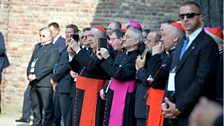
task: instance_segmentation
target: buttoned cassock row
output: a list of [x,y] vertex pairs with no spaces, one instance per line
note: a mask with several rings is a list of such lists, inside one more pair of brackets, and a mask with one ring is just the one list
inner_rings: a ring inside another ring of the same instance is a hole
[[[175,86],[176,88],[175,95],[170,95],[171,92],[166,91],[165,96],[169,97],[169,98],[174,100],[181,112],[181,113],[175,121],[176,125],[187,125],[187,119],[193,107],[196,103],[198,98],[201,96],[206,96],[214,99],[215,90],[213,90],[215,85],[212,86],[208,84],[214,82],[214,75],[215,69],[212,69],[212,66],[216,64],[217,59],[218,55],[218,50],[217,46],[212,38],[205,34],[201,28],[197,30],[197,34],[181,60],[179,60],[180,51],[182,47],[183,43],[179,43],[176,47],[175,51],[171,53],[172,54],[165,59],[161,59],[161,55],[155,55],[148,60],[151,62],[150,66],[147,70],[152,76],[155,80],[151,83],[151,88],[149,88],[149,92],[154,89],[160,89],[164,90],[166,82],[168,74],[172,68],[176,67],[177,71],[176,77],[182,78],[178,81],[177,80]],[[106,125],[135,125],[134,119],[129,119],[133,116],[131,113],[129,117],[125,116],[125,115],[133,111],[128,108],[128,111],[124,110],[129,107],[133,109],[131,104],[135,102],[130,102],[131,98],[129,90],[131,84],[125,88],[124,83],[124,88],[120,87],[120,89],[126,90],[127,94],[119,95],[126,97],[122,103],[125,107],[120,106],[121,108],[117,104],[123,99],[120,96],[116,103],[113,103],[116,98],[115,90],[116,88],[115,83],[122,84],[118,81],[126,80],[122,82],[132,81],[133,80],[131,76],[135,76],[130,70],[135,71],[134,62],[139,52],[132,56],[131,56],[133,52],[127,54],[124,52],[118,53],[115,59],[110,58],[110,57],[102,61],[98,61],[100,69],[102,68],[113,78],[110,85],[109,90],[106,97],[106,104],[104,116],[103,124]],[[155,109],[160,107],[162,100],[164,91],[160,94],[159,99],[149,99],[152,98],[157,98],[149,96],[147,103],[149,105],[156,103],[157,105]],[[203,79],[199,79],[196,84],[191,84],[195,78],[189,75],[199,74]],[[110,112],[113,108],[113,105],[116,105],[115,109],[120,112],[115,112],[115,115],[118,113],[121,113],[123,117],[119,118],[120,115],[115,116]],[[84,51],[81,50],[78,54],[76,59],[81,61],[86,59],[87,57],[91,57],[93,56],[82,55],[82,59],[77,59]],[[190,68],[194,68],[196,69],[188,72],[181,73],[182,68],[186,71],[188,71],[190,65]],[[82,79],[82,82],[91,85],[92,81],[86,81]],[[90,61],[85,63],[88,67],[94,60],[90,60]],[[206,62],[203,60],[208,60],[209,57],[215,58]],[[183,94],[184,90],[189,90],[187,94]],[[153,111],[153,107],[149,106],[151,110],[148,111]],[[186,85],[179,83],[184,81]],[[213,47],[209,51],[208,47]],[[159,111],[155,112],[156,113],[161,112],[161,108]],[[102,112],[100,112],[94,114],[98,115]],[[187,76],[187,79],[181,79]],[[122,90],[118,92],[122,94]],[[160,119],[164,118],[160,115]],[[80,108],[75,110],[80,111]],[[196,92],[192,91],[190,90],[196,90]],[[102,122],[97,124],[101,125]],[[149,121],[151,117],[149,117],[148,120]],[[198,67],[201,62],[200,67]],[[203,69],[198,69],[202,67]],[[184,99],[181,97],[186,97]],[[161,99],[157,102],[155,101]],[[155,77],[153,75],[157,75]],[[121,112],[118,110],[122,110]],[[103,117],[99,117],[102,119]],[[109,121],[113,120],[113,122]],[[198,87],[199,89],[195,88]],[[109,105],[109,111],[108,110]]]

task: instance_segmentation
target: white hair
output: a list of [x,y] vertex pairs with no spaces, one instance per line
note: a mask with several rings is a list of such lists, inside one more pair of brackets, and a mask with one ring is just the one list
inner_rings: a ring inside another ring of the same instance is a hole
[[107,39],[106,33],[105,33],[102,31],[96,28],[91,28],[91,29],[95,35],[99,38],[103,38]]
[[183,41],[184,37],[185,37],[185,33],[179,29],[171,25],[168,26],[171,26],[172,30],[171,31],[172,34],[178,36],[179,38],[178,42]]
[[143,43],[144,41],[143,35],[142,35],[141,31],[133,27],[129,27],[128,30],[130,30],[134,32],[134,34],[135,38],[139,40],[140,43]]

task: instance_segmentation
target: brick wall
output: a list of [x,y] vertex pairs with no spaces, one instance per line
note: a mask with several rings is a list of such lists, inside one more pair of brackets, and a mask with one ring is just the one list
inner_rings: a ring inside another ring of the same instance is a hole
[[64,31],[65,25],[72,23],[76,24],[81,28],[102,24],[105,26],[111,21],[115,20],[123,22],[129,19],[134,19],[143,24],[143,28],[149,28],[153,30],[157,30],[161,21],[172,18],[177,19],[179,9],[179,5],[185,0],[109,0],[40,0],[0,0],[0,31],[2,31],[5,37],[8,56],[11,63],[10,67],[6,69],[3,79],[2,90],[2,99],[3,113],[8,111],[16,113],[21,112],[21,109],[24,91],[28,83],[26,76],[26,68],[32,53],[34,44],[38,42],[38,30],[41,28],[54,21],[59,23],[61,27],[61,34],[64,35]]
[[195,0],[199,5],[200,3],[201,8],[203,8],[202,11],[204,17],[204,21],[207,26],[212,27],[219,27],[223,29],[223,21],[224,17],[223,13],[224,11],[223,4],[223,0]]

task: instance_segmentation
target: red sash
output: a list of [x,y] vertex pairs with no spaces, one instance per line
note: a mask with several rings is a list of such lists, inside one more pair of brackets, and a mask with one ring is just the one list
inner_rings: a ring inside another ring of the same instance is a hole
[[81,89],[85,91],[84,93],[84,97],[82,107],[80,122],[80,126],[95,126],[96,112],[97,101],[98,93],[104,84],[105,84],[106,80],[102,80],[90,78],[83,77],[78,75],[76,83],[76,88]]
[[151,106],[150,107],[150,109],[148,115],[147,126],[163,126],[164,117],[163,116],[161,113],[162,113],[161,104],[162,104],[162,100],[164,96],[164,90],[149,88],[148,96],[147,101],[147,105]]

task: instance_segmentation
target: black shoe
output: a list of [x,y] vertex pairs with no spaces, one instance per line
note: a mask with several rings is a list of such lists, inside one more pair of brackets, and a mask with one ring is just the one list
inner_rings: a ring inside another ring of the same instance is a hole
[[30,121],[30,119],[27,120],[23,118],[21,118],[14,121],[19,122],[29,123]]

